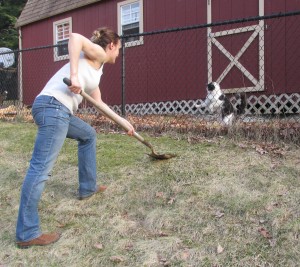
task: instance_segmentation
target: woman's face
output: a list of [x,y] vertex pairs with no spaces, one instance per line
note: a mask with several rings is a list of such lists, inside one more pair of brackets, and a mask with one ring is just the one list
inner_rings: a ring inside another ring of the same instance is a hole
[[117,44],[112,43],[107,46],[106,52],[108,56],[109,60],[108,58],[108,63],[114,64],[116,60],[116,58],[119,56],[119,52],[121,47],[121,41],[119,40]]

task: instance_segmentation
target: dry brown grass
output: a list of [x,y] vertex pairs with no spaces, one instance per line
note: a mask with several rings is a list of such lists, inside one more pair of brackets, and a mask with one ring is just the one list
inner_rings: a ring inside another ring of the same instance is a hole
[[178,157],[165,161],[151,160],[145,153],[149,151],[134,139],[116,133],[107,133],[117,129],[105,126],[105,130],[99,124],[98,153],[99,181],[109,186],[106,192],[84,201],[76,201],[77,175],[76,143],[68,140],[63,149],[39,205],[43,231],[62,231],[62,237],[57,243],[46,247],[38,247],[22,250],[16,248],[14,242],[15,223],[18,207],[20,188],[27,166],[34,140],[35,128],[33,124],[12,123],[2,122],[0,135],[1,181],[0,195],[1,205],[0,266],[177,266],[298,266],[300,258],[300,222],[299,218],[300,154],[297,146],[270,142],[254,142],[242,138],[230,139],[221,136],[209,137],[189,133],[155,134],[151,131],[150,137],[143,133],[159,151],[177,153]]

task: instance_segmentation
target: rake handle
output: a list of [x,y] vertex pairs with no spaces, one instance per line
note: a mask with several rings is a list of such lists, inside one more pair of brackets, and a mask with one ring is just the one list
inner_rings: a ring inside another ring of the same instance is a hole
[[[126,131],[128,132],[130,129],[128,128],[126,123],[115,113],[106,105],[102,103],[97,102],[97,101],[87,94],[82,90],[81,89],[80,95],[85,99],[92,104],[101,112],[110,119],[120,126]],[[142,143],[151,149],[153,149],[152,145],[148,143],[145,139],[136,132],[134,130],[133,135],[134,137]],[[66,78],[64,78],[63,81],[66,85],[71,86],[71,82],[70,79]]]

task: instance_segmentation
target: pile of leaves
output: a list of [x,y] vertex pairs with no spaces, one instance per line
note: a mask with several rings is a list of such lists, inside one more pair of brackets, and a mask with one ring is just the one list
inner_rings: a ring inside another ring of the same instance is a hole
[[[234,125],[230,127],[223,126],[216,121],[208,121],[198,117],[189,115],[145,115],[141,116],[129,114],[126,119],[130,121],[138,132],[146,132],[152,135],[157,136],[165,134],[180,134],[195,143],[201,137],[210,138],[221,136],[227,136],[234,139],[242,139],[261,142],[281,143],[282,142],[300,145],[300,122],[291,120],[281,120],[281,119],[252,122],[238,122]],[[85,114],[78,113],[77,116],[81,118],[93,126],[99,132],[119,132],[123,130],[120,127],[109,119],[101,115]],[[6,120],[10,120],[22,119],[28,122],[33,122],[30,110],[26,107],[19,109],[13,106],[0,109],[0,119]]]
[[21,108],[14,105],[8,105],[10,106],[0,108],[0,119],[6,121],[15,121],[18,119],[28,122],[33,122],[33,119],[31,114],[31,110],[25,106]]
[[[172,134],[176,133],[186,135],[190,138],[205,137],[210,138],[220,136],[227,136],[231,138],[240,138],[248,140],[264,142],[283,142],[296,144],[300,144],[300,122],[281,120],[280,119],[269,121],[247,122],[237,122],[234,126],[228,127],[222,126],[216,121],[206,121],[200,118],[194,116],[184,115],[171,116],[165,115],[143,115],[145,116],[128,115],[127,120],[131,122],[137,131],[142,132],[147,132],[154,135],[168,134]],[[103,116],[91,115],[86,115],[78,114],[81,118],[87,121],[99,131],[121,131],[120,127]]]

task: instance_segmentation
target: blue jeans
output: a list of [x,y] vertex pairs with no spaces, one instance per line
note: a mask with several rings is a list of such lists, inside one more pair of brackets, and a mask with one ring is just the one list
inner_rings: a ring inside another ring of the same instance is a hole
[[65,137],[78,140],[79,196],[91,196],[97,190],[96,177],[96,132],[91,126],[77,117],[73,116],[67,108],[53,97],[43,95],[36,98],[32,108],[32,114],[38,129],[34,149],[28,170],[23,183],[21,194],[20,204],[16,230],[16,237],[17,241],[26,242],[41,236],[40,224],[38,212],[38,204],[46,182],[49,177],[49,174],[63,145]]

